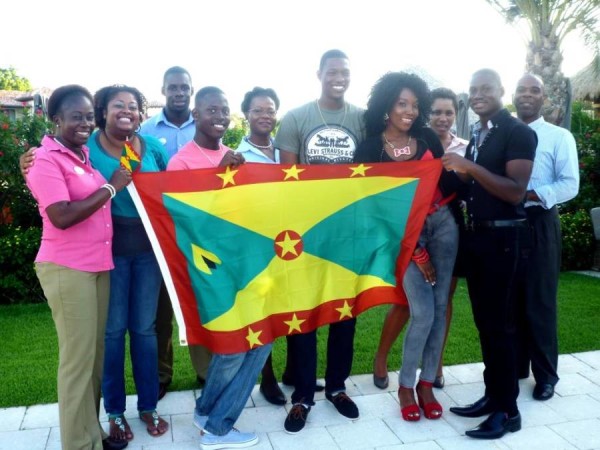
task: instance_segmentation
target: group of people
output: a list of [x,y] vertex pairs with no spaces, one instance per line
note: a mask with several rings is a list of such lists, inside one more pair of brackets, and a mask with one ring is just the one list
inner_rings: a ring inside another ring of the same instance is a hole
[[[47,107],[56,130],[22,158],[20,164],[43,219],[42,241],[35,268],[51,309],[59,340],[58,394],[62,449],[122,449],[135,437],[125,417],[125,334],[129,331],[131,360],[138,399],[138,414],[152,437],[166,433],[169,424],[157,414],[157,401],[166,394],[173,375],[173,310],[146,233],[126,187],[132,174],[118,163],[125,143],[140,155],[142,172],[237,166],[247,161],[270,164],[319,164],[393,162],[441,159],[443,169],[411,261],[397,291],[405,301],[389,307],[374,360],[373,382],[381,389],[388,388],[387,357],[392,345],[407,322],[399,380],[400,416],[405,420],[439,419],[444,412],[432,389],[444,387],[442,356],[451,318],[451,300],[458,276],[466,278],[484,361],[485,394],[476,404],[449,409],[457,415],[488,418],[466,435],[490,440],[521,428],[517,402],[519,376],[528,376],[530,367],[536,379],[534,399],[549,399],[557,382],[556,296],[560,261],[560,229],[555,205],[573,197],[578,191],[577,153],[571,133],[544,122],[540,112],[544,97],[543,82],[529,73],[520,80],[514,97],[519,121],[502,107],[503,88],[498,73],[486,68],[475,73],[470,81],[469,104],[480,120],[469,143],[450,132],[458,109],[455,94],[446,88],[432,90],[418,75],[401,72],[386,73],[373,85],[366,111],[344,100],[351,76],[349,57],[338,49],[323,53],[317,73],[322,88],[319,98],[286,113],[274,138],[280,101],[273,89],[253,88],[243,99],[242,110],[251,130],[234,151],[221,143],[230,122],[229,102],[220,88],[208,85],[194,93],[190,73],[178,66],[165,71],[162,90],[167,102],[162,112],[140,124],[147,102],[136,88],[120,85],[103,87],[94,96],[77,84],[55,89]],[[271,363],[270,343],[239,354],[213,354],[202,346],[189,346],[190,359],[203,389],[196,403],[193,422],[200,430],[200,446],[205,449],[248,447],[258,442],[257,434],[233,428],[261,372],[260,392],[273,404],[286,404]],[[351,373],[356,318],[330,324],[326,354],[325,387],[317,383],[317,331],[287,336],[287,359],[282,381],[294,387],[284,429],[295,434],[304,428],[318,389],[339,413],[351,420],[359,419],[359,408],[346,393],[345,381]],[[109,421],[108,435],[98,420],[101,391]],[[334,146],[344,141],[344,152]]]

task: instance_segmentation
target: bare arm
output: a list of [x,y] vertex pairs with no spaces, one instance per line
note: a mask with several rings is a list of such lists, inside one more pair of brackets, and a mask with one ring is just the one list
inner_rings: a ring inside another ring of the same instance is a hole
[[298,154],[287,151],[280,150],[280,160],[281,164],[297,164],[298,162]]
[[[63,230],[79,223],[88,218],[103,206],[110,197],[110,191],[105,188],[100,188],[83,200],[75,201],[61,201],[48,206],[46,210],[49,219],[54,226]],[[116,170],[111,178],[110,183],[118,193],[131,181],[131,173],[125,169],[121,168]]]
[[511,160],[506,163],[506,175],[504,176],[494,174],[481,166],[456,154],[445,154],[442,159],[444,166],[447,170],[454,170],[461,178],[466,177],[475,179],[487,192],[508,203],[516,205],[524,199],[533,164],[530,160],[521,159]]

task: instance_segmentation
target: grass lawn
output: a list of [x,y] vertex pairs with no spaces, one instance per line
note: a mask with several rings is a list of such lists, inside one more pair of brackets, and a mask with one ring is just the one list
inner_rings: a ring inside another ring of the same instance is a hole
[[[2,379],[0,386],[0,407],[21,406],[56,402],[56,376],[58,356],[56,335],[49,308],[44,304],[0,307],[0,372]],[[600,349],[600,279],[572,273],[563,273],[560,280],[559,297],[559,331],[560,353],[571,353]],[[481,361],[481,357],[477,335],[473,322],[465,282],[460,281],[454,301],[454,318],[445,355],[445,363],[449,365]],[[357,325],[353,374],[371,373],[373,358],[387,306],[379,306],[360,315]],[[197,388],[186,347],[175,346],[175,374],[171,390],[183,390]],[[274,348],[274,364],[277,375],[281,373],[285,359],[285,339],[277,339]],[[325,374],[324,352],[327,333],[325,327],[319,331],[319,378]],[[398,369],[401,362],[402,335],[393,348],[389,362],[391,371]],[[129,361],[127,365],[127,393],[135,393]]]

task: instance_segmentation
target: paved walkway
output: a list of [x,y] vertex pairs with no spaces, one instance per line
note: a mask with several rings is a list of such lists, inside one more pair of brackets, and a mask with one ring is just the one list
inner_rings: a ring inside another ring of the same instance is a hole
[[[446,387],[435,393],[445,410],[442,420],[432,421],[422,418],[419,422],[409,423],[401,420],[396,392],[397,380],[391,380],[389,391],[381,391],[373,385],[371,375],[352,376],[347,383],[348,393],[356,402],[360,410],[360,419],[352,422],[340,416],[322,394],[318,394],[305,429],[297,435],[286,434],[282,428],[289,406],[277,407],[266,403],[256,388],[236,426],[240,429],[258,432],[260,441],[253,449],[260,450],[383,449],[388,450],[493,449],[600,449],[600,350],[589,352],[559,356],[560,383],[556,386],[556,395],[549,401],[539,402],[532,399],[533,379],[522,380],[519,406],[523,419],[523,430],[494,441],[479,441],[464,437],[464,431],[478,424],[482,420],[457,417],[446,410],[452,405],[471,403],[483,393],[482,363],[451,366],[445,369]],[[199,431],[191,424],[196,392],[192,391],[169,392],[159,403],[159,413],[171,423],[169,432],[158,438],[149,437],[135,413],[135,396],[127,397],[127,416],[136,438],[127,447],[132,450],[184,450],[199,449]],[[0,409],[0,450],[60,450],[57,404]],[[285,389],[289,399],[290,390]]]

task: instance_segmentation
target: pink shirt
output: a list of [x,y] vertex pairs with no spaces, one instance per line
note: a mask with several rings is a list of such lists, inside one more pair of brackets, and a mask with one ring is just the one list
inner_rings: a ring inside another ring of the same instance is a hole
[[445,151],[445,153],[456,153],[464,157],[466,152],[469,141],[461,138],[451,133],[450,134],[452,138],[449,146]]
[[180,149],[169,161],[167,168],[167,170],[184,170],[195,169],[212,168],[217,167],[227,152],[231,149],[221,144],[219,150],[208,149],[201,147],[192,140]]
[[77,270],[89,272],[98,272],[113,269],[112,248],[112,228],[110,200],[88,218],[64,230],[55,227],[50,221],[46,212],[46,207],[62,201],[75,201],[82,200],[98,190],[106,181],[104,177],[90,165],[88,147],[83,147],[85,158],[85,164],[72,152],[56,142],[52,136],[44,136],[40,147],[36,149],[36,160],[26,177],[27,184],[37,202],[43,225],[41,245],[35,262],[50,262]]

